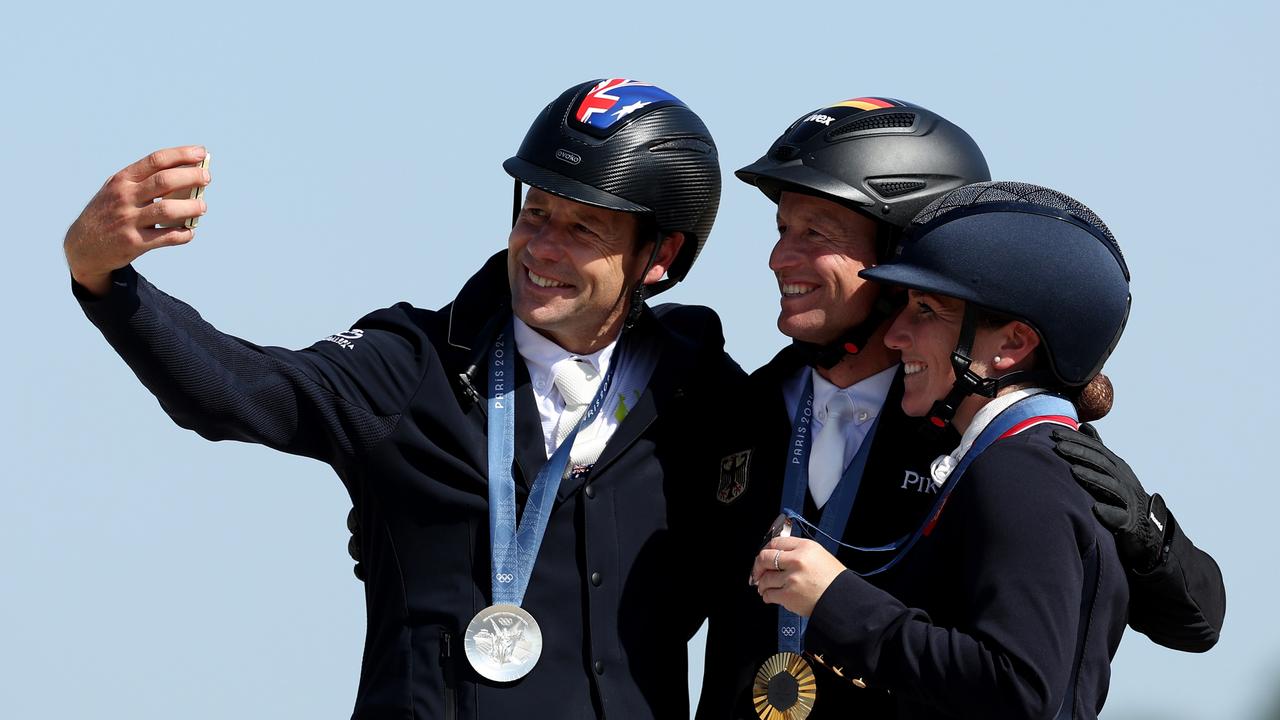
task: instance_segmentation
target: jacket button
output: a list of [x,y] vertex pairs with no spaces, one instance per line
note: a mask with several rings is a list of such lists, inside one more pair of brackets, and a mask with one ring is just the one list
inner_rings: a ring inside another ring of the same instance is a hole
[[590,577],[590,581],[593,586],[599,587],[602,582],[602,575],[598,572],[593,572]]
[[596,493],[592,484],[587,484],[584,488],[584,492],[585,496],[589,499],[594,499]]
[[594,664],[594,670],[598,675],[602,675],[604,672],[604,662],[597,660]]

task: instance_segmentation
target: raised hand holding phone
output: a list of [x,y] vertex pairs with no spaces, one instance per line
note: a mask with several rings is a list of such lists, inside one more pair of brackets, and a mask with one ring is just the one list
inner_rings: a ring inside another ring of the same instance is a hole
[[211,179],[207,165],[208,153],[202,146],[184,146],[155,151],[112,175],[90,201],[68,230],[64,240],[64,249],[73,278],[94,295],[104,295],[110,289],[110,275],[152,249],[184,244],[193,238],[195,222],[208,209],[201,195]]

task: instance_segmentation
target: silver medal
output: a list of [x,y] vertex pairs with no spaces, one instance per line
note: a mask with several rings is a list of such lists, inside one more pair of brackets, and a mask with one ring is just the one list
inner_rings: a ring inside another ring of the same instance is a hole
[[508,604],[496,604],[482,610],[472,620],[465,631],[464,646],[467,659],[478,674],[490,680],[501,682],[509,682],[522,678],[531,671],[539,659],[542,648],[542,636],[538,624],[530,614],[519,606]]

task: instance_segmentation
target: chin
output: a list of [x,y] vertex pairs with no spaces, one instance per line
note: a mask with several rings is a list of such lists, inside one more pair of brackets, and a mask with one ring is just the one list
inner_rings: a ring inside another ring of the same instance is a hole
[[530,307],[525,303],[516,302],[513,308],[513,314],[532,329],[546,332],[551,331],[559,319],[558,314],[552,309],[542,305]]
[[777,324],[778,330],[785,335],[795,340],[817,344],[823,344],[833,339],[838,333],[831,333],[819,323],[805,321],[802,315],[780,315]]
[[933,405],[934,400],[927,400],[923,398],[913,397],[905,393],[900,404],[905,415],[912,417],[921,417],[926,416]]

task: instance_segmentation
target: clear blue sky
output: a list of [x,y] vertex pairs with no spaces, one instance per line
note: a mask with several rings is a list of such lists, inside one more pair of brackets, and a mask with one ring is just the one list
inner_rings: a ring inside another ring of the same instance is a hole
[[209,210],[192,245],[146,256],[138,269],[225,330],[262,343],[299,347],[343,329],[368,310],[403,299],[428,308],[443,305],[484,258],[506,241],[511,185],[501,168],[541,105],[578,80],[618,75],[658,82],[700,112],[718,140],[727,177],[720,219],[690,280],[669,297],[719,308],[734,355],[748,368],[764,363],[784,342],[773,326],[777,292],[766,266],[774,206],[728,173],[756,158],[795,116],[833,101],[877,93],[921,103],[962,125],[983,145],[995,176],[1052,185],[1089,203],[1113,228],[1133,269],[1134,314],[1109,368],[1119,399],[1101,432],[1165,498],[1192,538],[1221,561],[1230,594],[1225,635],[1204,657],[1173,653],[1130,632],[1118,652],[1106,718],[1262,718],[1280,680],[1280,625],[1271,610],[1280,587],[1270,533],[1280,494],[1275,478],[1276,338],[1278,102],[1275,4],[1062,3],[769,3],[533,3],[365,4],[355,11],[307,4],[172,3],[161,5],[82,3],[9,6],[0,33],[0,220],[13,263],[3,284],[5,396],[0,544],[0,718],[338,718],[351,711],[363,637],[362,596],[346,555],[345,492],[326,466],[247,445],[206,442],[175,427],[81,315],[70,294],[59,242],[66,227],[110,173],[157,147],[202,142],[215,153]]

